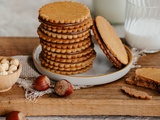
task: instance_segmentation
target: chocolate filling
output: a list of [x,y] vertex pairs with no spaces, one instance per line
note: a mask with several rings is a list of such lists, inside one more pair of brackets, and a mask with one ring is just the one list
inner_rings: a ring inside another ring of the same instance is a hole
[[[83,30],[79,32],[76,32],[64,33],[53,32],[53,33],[64,35],[76,35],[81,34],[89,30],[90,28]],[[44,32],[40,29],[43,29],[47,31],[49,30],[47,30],[41,26],[40,25],[38,29],[42,32]],[[49,31],[50,32],[51,32],[53,31]]]
[[56,23],[43,20],[40,16],[38,18],[41,23],[44,23],[48,25],[59,27],[67,27],[79,25],[86,22],[86,20],[87,22],[90,17],[86,19],[83,21],[76,23]]
[[136,76],[134,80],[135,81],[135,85],[148,88],[155,90],[160,93],[160,84],[156,81],[151,80],[143,77],[141,76]]
[[100,42],[104,49],[107,54],[106,55],[109,59],[116,67],[121,68],[123,64],[111,53],[107,46],[104,42],[99,32],[98,31],[95,20],[94,21],[94,25],[97,35],[97,36],[100,41]]

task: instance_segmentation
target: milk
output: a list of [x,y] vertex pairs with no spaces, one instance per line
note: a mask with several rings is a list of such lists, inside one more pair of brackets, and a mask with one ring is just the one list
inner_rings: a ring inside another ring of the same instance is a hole
[[[128,20],[127,24],[125,24],[125,37],[128,44],[133,47],[141,49],[154,50],[160,50],[160,20],[152,19],[140,19],[138,20],[132,20],[132,22],[131,24]],[[128,25],[129,24],[131,25]]]

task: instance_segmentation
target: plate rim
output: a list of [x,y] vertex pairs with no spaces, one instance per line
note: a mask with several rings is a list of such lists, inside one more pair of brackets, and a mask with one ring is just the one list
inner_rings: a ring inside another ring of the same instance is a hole
[[[131,51],[128,46],[124,45],[126,49],[129,59],[129,61],[127,65],[123,68],[114,72],[110,73],[104,74],[93,76],[81,76],[77,75],[77,76],[68,75],[64,75],[56,73],[54,73],[45,68],[42,67],[38,62],[36,56],[36,50],[40,47],[42,46],[39,44],[34,48],[32,55],[33,61],[35,66],[38,71],[42,74],[38,69],[37,66],[38,65],[41,69],[46,71],[52,74],[58,75],[65,78],[66,77],[74,78],[85,79],[89,78],[92,79],[94,78],[95,79],[102,77],[106,77],[117,74],[126,70],[127,69],[128,69],[124,74],[124,75],[116,79],[116,80],[112,80],[109,82],[116,81],[118,79],[119,79],[125,75],[125,74],[129,73],[128,72],[131,68],[131,66],[133,62],[133,56]],[[110,83],[108,82],[106,82],[106,83]],[[104,84],[103,82],[102,84]]]

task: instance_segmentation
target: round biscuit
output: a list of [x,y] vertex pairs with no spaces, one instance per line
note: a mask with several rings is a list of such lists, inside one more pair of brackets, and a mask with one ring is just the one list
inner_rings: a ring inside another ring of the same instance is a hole
[[63,44],[59,43],[54,43],[43,41],[44,40],[40,39],[40,44],[44,45],[42,44],[49,46],[53,48],[62,49],[71,49],[80,48],[86,45],[87,44],[91,43],[91,38],[88,38],[84,40],[76,43],[65,43],[67,44],[61,43]]
[[81,62],[75,63],[65,63],[53,61],[50,60],[45,58],[45,61],[43,57],[43,56],[40,55],[39,58],[41,62],[44,62],[48,64],[48,65],[45,66],[51,65],[50,66],[50,67],[54,67],[53,66],[61,68],[72,68],[79,67],[83,67],[87,66],[87,65],[92,63],[96,56],[95,54],[86,60]]
[[80,23],[77,25],[69,26],[65,26],[65,23],[64,26],[58,26],[57,24],[53,24],[53,25],[50,23],[51,24],[47,23],[49,22],[45,23],[41,21],[39,22],[41,22],[41,26],[42,26],[46,29],[53,32],[62,33],[67,33],[76,32],[80,32],[90,28],[93,24],[93,21],[91,17],[88,18],[81,23]]
[[47,67],[43,66],[41,66],[48,70],[54,73],[66,75],[71,75],[84,73],[85,72],[92,68],[92,64],[82,69],[74,71],[63,71],[51,69]]
[[89,17],[90,15],[90,11],[88,7],[83,4],[77,2],[67,1],[61,1],[59,2],[55,2],[47,4],[41,7],[39,11],[39,17],[46,21],[48,21],[54,23],[78,23],[83,21]]
[[73,54],[74,53],[70,54],[66,54],[60,53],[51,52],[47,50],[43,49],[42,51],[47,54],[47,55],[53,57],[53,58],[57,58],[61,59],[59,58],[66,59],[74,59],[79,58],[85,56],[90,53],[94,51],[95,52],[95,50],[93,48],[93,46],[91,46],[81,51],[77,52]]
[[44,40],[45,41],[55,43],[73,43],[83,41],[83,40],[89,38],[87,37],[91,37],[89,36],[92,34],[88,33],[87,34],[83,36],[78,38],[68,39],[60,39],[51,37],[45,34],[40,30],[38,28],[37,32],[39,36],[39,38]]
[[40,52],[42,53],[40,53],[44,59],[44,60],[47,59],[53,61],[64,63],[75,63],[82,62],[88,59],[92,56],[96,54],[95,51],[92,51],[84,56],[76,58],[69,58],[71,59],[66,58],[62,58],[52,57],[52,55],[48,55],[48,54],[42,51]]
[[87,30],[79,34],[72,34],[74,35],[70,34],[65,34],[55,33],[47,30],[41,27],[37,28],[39,29],[45,34],[51,37],[61,39],[68,39],[79,38],[84,36],[89,33],[90,33],[90,29]]
[[97,16],[95,19],[95,24],[102,39],[104,43],[112,54],[123,64],[125,65],[128,64],[128,56],[125,48],[122,42],[118,36],[114,29],[106,19],[101,16]]

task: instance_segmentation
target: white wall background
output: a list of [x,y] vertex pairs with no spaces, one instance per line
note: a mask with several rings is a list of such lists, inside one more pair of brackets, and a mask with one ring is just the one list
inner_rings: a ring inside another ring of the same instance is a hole
[[[53,2],[58,0],[0,0],[0,36],[26,36],[28,37],[37,36],[37,28],[39,24],[38,19],[38,11],[40,7],[48,3]],[[91,10],[92,12],[92,0],[72,0],[74,1],[81,2],[87,5]]]

